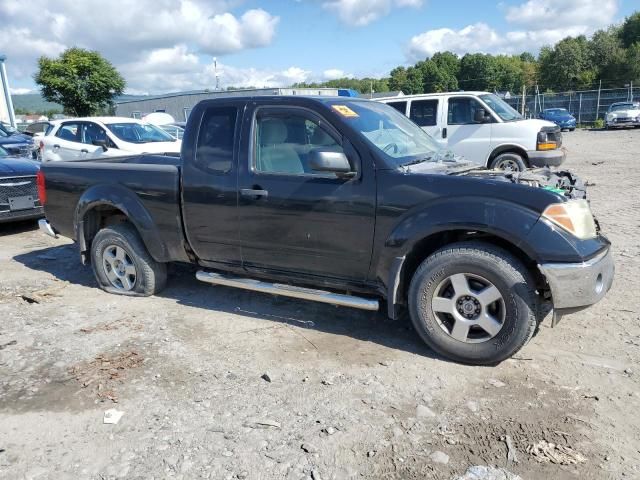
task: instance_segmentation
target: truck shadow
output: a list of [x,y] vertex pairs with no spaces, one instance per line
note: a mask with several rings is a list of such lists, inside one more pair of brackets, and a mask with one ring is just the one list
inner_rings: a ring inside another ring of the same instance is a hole
[[15,235],[28,232],[33,231],[38,229],[38,224],[36,220],[23,220],[19,221],[15,221],[3,223],[0,223],[0,236],[11,235]]
[[[377,312],[371,312],[237,289],[220,286],[211,286],[195,279],[196,266],[184,264],[175,264],[170,267],[168,285],[157,297],[175,300],[180,305],[212,311],[241,315],[280,324],[285,324],[331,334],[350,337],[359,341],[376,343],[385,347],[441,360],[446,360],[429,349],[419,338],[407,318],[395,321],[389,320],[383,312],[384,306]],[[14,260],[33,270],[46,272],[63,281],[98,289],[91,267],[80,265],[75,244],[43,249],[15,256]]]

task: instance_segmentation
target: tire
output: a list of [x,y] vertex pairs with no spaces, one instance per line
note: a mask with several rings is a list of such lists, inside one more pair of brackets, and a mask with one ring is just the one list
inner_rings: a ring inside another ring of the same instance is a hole
[[523,171],[527,169],[527,165],[525,161],[522,156],[516,153],[511,152],[507,152],[499,155],[491,161],[489,168],[494,169],[517,171]]
[[[454,361],[477,365],[491,365],[496,364],[512,356],[530,340],[537,328],[539,304],[533,280],[527,269],[518,259],[503,249],[481,242],[466,242],[446,246],[428,257],[417,269],[410,283],[408,298],[410,317],[416,331],[427,345],[436,352]],[[450,307],[457,309],[455,315],[443,312],[451,311]],[[485,300],[500,296],[492,304]],[[486,331],[483,325],[491,325]],[[465,280],[462,288],[460,278]],[[487,324],[487,313],[491,321]],[[467,309],[469,305],[476,310]]]
[[101,289],[114,294],[141,296],[151,296],[161,291],[166,284],[167,274],[166,264],[157,262],[151,257],[134,227],[126,222],[101,229],[94,237],[91,248],[91,260],[95,276]]

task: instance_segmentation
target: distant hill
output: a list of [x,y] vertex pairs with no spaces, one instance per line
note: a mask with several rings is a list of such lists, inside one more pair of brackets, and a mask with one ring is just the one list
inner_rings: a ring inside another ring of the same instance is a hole
[[[35,93],[31,94],[11,95],[15,111],[26,112],[30,114],[43,113],[51,111],[56,111],[62,114],[63,107],[56,103],[46,101],[39,93]],[[123,95],[116,98],[116,101],[127,100],[133,100],[145,97],[138,95]]]

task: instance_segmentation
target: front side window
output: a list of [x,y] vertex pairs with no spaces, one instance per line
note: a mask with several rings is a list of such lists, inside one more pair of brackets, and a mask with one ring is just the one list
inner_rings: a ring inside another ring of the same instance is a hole
[[104,141],[109,143],[109,140],[105,130],[97,124],[90,122],[82,124],[82,143],[91,145],[95,145],[94,142],[97,141]]
[[462,125],[477,124],[484,123],[475,121],[475,115],[477,111],[481,109],[487,111],[476,99],[469,97],[453,97],[448,99],[448,125]]
[[422,127],[425,126],[435,126],[437,123],[437,119],[438,99],[434,100],[416,100],[412,101],[410,109],[410,119],[414,121],[418,125]]
[[202,120],[197,142],[196,153],[196,164],[201,168],[208,171],[216,173],[225,173],[231,170],[233,159],[233,151],[237,114],[237,107],[214,107],[207,110],[204,115]]
[[521,120],[523,119],[522,115],[501,98],[494,94],[484,94],[479,97],[505,122]]
[[304,112],[292,110],[291,112],[281,111],[277,112],[259,111],[256,119],[255,142],[255,168],[257,172],[299,175],[306,174],[322,174],[313,170],[310,164],[311,152],[315,149],[325,149],[344,153],[342,148],[336,140],[320,123],[317,119],[311,117]]
[[138,144],[160,142],[172,142],[176,140],[157,126],[146,123],[141,123],[127,122],[125,123],[118,123],[106,124],[107,128],[112,132],[120,139],[126,142]]
[[74,142],[80,142],[80,127],[78,123],[65,123],[59,128],[55,135],[57,137],[63,140]]

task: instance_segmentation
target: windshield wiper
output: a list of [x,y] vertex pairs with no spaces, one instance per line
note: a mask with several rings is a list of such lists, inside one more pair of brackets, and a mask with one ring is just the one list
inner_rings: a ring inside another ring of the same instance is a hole
[[402,167],[407,167],[413,165],[419,164],[433,159],[433,155],[434,154],[419,158],[400,165]]

